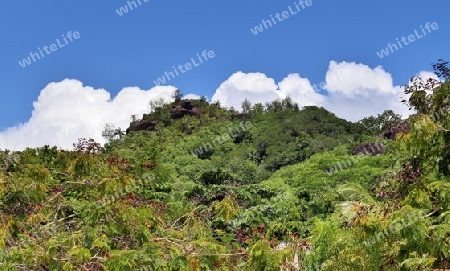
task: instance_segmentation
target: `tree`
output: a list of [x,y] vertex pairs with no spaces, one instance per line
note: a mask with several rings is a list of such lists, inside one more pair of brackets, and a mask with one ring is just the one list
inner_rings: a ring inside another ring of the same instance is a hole
[[295,111],[299,111],[299,107],[297,103],[293,102],[290,96],[288,96],[281,101],[282,107],[284,110],[289,109],[291,109]]
[[252,104],[251,106],[250,100],[246,99],[241,103],[242,113],[244,114],[248,114],[250,112]]
[[260,103],[257,103],[253,105],[251,109],[250,113],[252,116],[253,117],[259,116],[263,114],[264,112],[264,105]]
[[175,101],[176,103],[180,102],[183,96],[184,95],[180,93],[182,92],[178,89],[177,89],[173,92],[172,97]]
[[114,136],[115,136],[119,139],[120,139],[126,134],[123,130],[122,132],[122,129],[119,127],[115,129],[114,132]]
[[162,123],[162,124],[166,125],[170,122],[171,118],[170,114],[170,110],[169,106],[165,105],[165,102],[163,98],[158,99],[150,101],[150,108],[151,114],[147,115],[147,119],[150,119],[158,121],[158,123]]
[[376,115],[378,116],[372,116],[364,118],[357,123],[362,124],[364,132],[370,135],[378,135],[389,129],[390,127],[394,127],[398,125],[402,120],[401,115],[396,114],[391,110],[386,110],[381,114]]
[[163,98],[158,98],[160,99],[155,99],[150,101],[149,103],[150,107],[150,111],[153,112],[155,112],[157,108],[162,108],[164,106],[165,102]]
[[[436,111],[436,107],[444,108],[442,106],[443,104],[439,105],[437,102],[441,103],[445,101],[446,93],[442,94],[442,90],[448,89],[448,84],[444,84],[442,87],[442,83],[438,80],[432,78],[424,79],[418,76],[410,79],[409,84],[405,88],[405,94],[410,96],[408,100],[401,101],[410,107],[410,109],[414,109],[418,111],[418,113],[428,114],[433,113],[430,111]],[[448,83],[450,79],[450,71],[449,62],[444,60],[440,59],[437,63],[433,65],[434,72],[438,77],[443,79]],[[434,97],[436,96],[433,92],[436,90],[441,90],[441,94],[438,94],[442,97]]]
[[202,95],[200,98],[200,107],[203,108],[207,107],[209,104],[208,104],[206,96]]
[[449,61],[441,59],[439,59],[437,63],[433,64],[433,69],[436,75],[440,78],[442,78],[447,81],[450,79],[450,72]]
[[411,147],[412,155],[411,164],[414,170],[418,169],[420,165],[427,164],[426,168],[434,168],[441,174],[445,176],[450,175],[450,150],[448,147],[450,144],[450,120],[448,110],[450,107],[450,91],[449,72],[448,62],[441,61],[437,64],[433,65],[436,74],[444,79],[444,83],[438,81],[434,79],[424,80],[420,78],[415,78],[411,79],[414,83],[405,88],[405,94],[411,94],[409,101],[405,102],[417,110],[418,114],[414,118],[413,129],[411,135]]
[[125,134],[120,127],[117,128],[116,129],[114,124],[107,123],[105,126],[104,130],[102,132],[102,137],[106,139],[108,143],[118,139],[121,139]]
[[269,103],[266,103],[266,108],[268,111],[281,112],[279,111],[290,110],[299,111],[299,107],[297,103],[293,102],[289,95],[283,99],[278,99]]
[[101,144],[96,142],[94,139],[90,138],[89,139],[85,138],[79,138],[77,143],[73,143],[74,151],[81,153],[92,154],[92,155],[100,153],[102,149]]
[[115,136],[114,131],[115,131],[115,127],[114,124],[107,123],[105,126],[104,130],[102,132],[102,137],[106,139],[108,143],[109,142],[112,142],[114,140]]

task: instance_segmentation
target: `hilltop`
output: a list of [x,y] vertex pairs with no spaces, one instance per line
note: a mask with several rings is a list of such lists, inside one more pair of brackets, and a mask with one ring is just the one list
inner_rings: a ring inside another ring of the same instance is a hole
[[[413,84],[404,90],[411,96],[406,103],[418,112],[405,121],[390,110],[355,123],[347,121],[320,107],[308,106],[301,108],[289,98],[265,104],[252,104],[245,100],[240,111],[201,99],[183,100],[180,91],[174,93],[175,102],[167,104],[157,101],[151,101],[152,110],[141,117],[135,117],[125,132],[107,126],[103,134],[109,141],[104,147],[90,139],[80,139],[71,151],[65,151],[49,146],[17,152],[0,151],[0,270],[279,270],[283,268],[290,270],[428,270],[449,265],[449,206],[450,116],[443,108],[450,108],[450,88],[447,61],[435,69],[444,81],[424,84]],[[373,153],[359,152],[358,146],[380,146],[384,149]]]

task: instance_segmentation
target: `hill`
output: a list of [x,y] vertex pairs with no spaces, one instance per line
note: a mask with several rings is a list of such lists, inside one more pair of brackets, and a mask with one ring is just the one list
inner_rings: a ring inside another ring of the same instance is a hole
[[[300,108],[288,98],[263,105],[244,101],[241,113],[204,100],[182,100],[179,92],[175,93],[175,102],[168,104],[152,101],[152,111],[131,123],[126,133],[107,127],[103,133],[110,141],[104,147],[89,139],[80,139],[71,151],[59,150],[55,147],[30,148],[20,152],[0,151],[0,270],[281,270],[428,270],[449,265],[450,249],[450,188],[449,184],[450,140],[450,85],[447,72],[448,62],[436,67],[446,81],[412,85],[404,90],[412,97],[406,102],[419,113],[408,119],[409,132],[396,131],[392,140],[376,136],[402,121],[391,111],[353,123],[339,118],[323,108],[312,106]],[[383,155],[353,155],[354,147],[362,142],[383,145]]]

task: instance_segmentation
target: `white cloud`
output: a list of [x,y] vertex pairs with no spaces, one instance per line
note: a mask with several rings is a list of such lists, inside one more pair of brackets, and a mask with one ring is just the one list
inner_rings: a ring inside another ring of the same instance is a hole
[[[0,132],[0,149],[22,149],[26,147],[38,147],[46,144],[71,149],[73,143],[82,137],[91,137],[102,143],[104,142],[101,133],[106,123],[110,123],[125,130],[129,125],[131,115],[140,116],[149,111],[149,100],[162,98],[166,101],[172,101],[172,94],[176,87],[170,86],[157,86],[149,90],[142,90],[136,87],[129,87],[122,89],[112,100],[109,91],[85,86],[79,81],[67,79],[61,82],[48,84],[41,92],[37,100],[33,104],[34,108],[31,117],[27,122]],[[356,121],[364,117],[381,113],[385,110],[390,109],[399,114],[406,116],[412,113],[400,101],[403,96],[403,87],[393,85],[392,76],[381,67],[370,68],[366,65],[354,63],[331,61],[322,86],[326,86],[321,95],[317,89],[307,78],[302,78],[298,73],[290,74],[279,83],[262,73],[250,73],[236,72],[220,85],[212,97],[212,101],[220,101],[223,105],[240,109],[242,101],[246,98],[253,103],[264,103],[288,96],[301,106],[312,105],[323,106],[338,116],[352,121]],[[428,72],[422,72],[418,74],[423,78],[436,78],[435,74]],[[186,94],[185,98],[193,99],[201,97],[194,94]]]
[[421,78],[422,79],[426,80],[430,78],[434,79],[438,81],[441,81],[437,75],[433,72],[427,71],[423,71],[421,72],[417,75],[417,76]]
[[[419,81],[421,83],[418,83],[418,81],[413,81],[415,82],[410,81],[408,84],[408,86],[414,86],[414,84],[416,88],[419,88],[424,89],[420,86],[424,85],[428,85],[428,79],[432,79],[437,81],[438,82],[442,82],[438,76],[435,73],[427,71],[423,71],[416,75],[416,76]],[[427,89],[425,89],[427,94],[431,94],[432,92],[431,90]]]
[[185,96],[184,94],[183,99],[200,99],[201,97],[201,96],[194,94],[188,94],[186,95]]
[[307,78],[301,78],[299,74],[290,74],[277,85],[274,79],[268,77],[262,73],[251,73],[235,72],[230,78],[223,82],[212,97],[212,102],[219,100],[225,106],[240,109],[241,103],[244,99],[248,99],[252,104],[259,103],[266,104],[264,103],[289,96],[296,102],[302,106],[306,105],[319,104],[323,101],[323,97],[315,91]]
[[[327,86],[326,88],[329,94],[326,100],[325,107],[340,117],[350,120],[356,121],[368,116],[379,114],[386,110],[390,109],[406,118],[415,112],[400,101],[404,99],[408,100],[410,95],[405,95],[403,86],[395,86],[391,75],[385,71],[379,66],[372,69],[367,65],[345,62],[337,63],[331,60],[326,77]],[[433,72],[423,71],[415,76],[426,80],[429,78],[440,80]]]
[[82,85],[81,81],[67,79],[61,82],[48,84],[41,92],[37,100],[33,103],[34,109],[28,122],[8,129],[0,133],[0,148],[21,149],[28,147],[38,147],[47,144],[68,149],[72,149],[72,144],[82,137],[93,138],[99,142],[104,142],[101,133],[106,123],[110,123],[125,130],[129,125],[131,115],[135,114],[140,117],[143,113],[147,113],[149,109],[149,100],[162,98],[166,101],[172,100],[171,95],[176,88],[171,86],[157,86],[149,90],[142,90],[136,87],[130,87],[122,89],[115,98],[111,100],[110,93],[103,89],[96,89]]
[[[289,96],[301,106],[310,105],[323,106],[340,117],[354,122],[367,116],[379,114],[389,109],[405,117],[412,113],[401,101],[404,96],[403,87],[394,85],[392,76],[380,66],[373,68],[363,64],[330,61],[328,70],[325,76],[325,82],[312,85],[308,79],[302,77],[298,74],[290,74],[277,85],[274,79],[268,77],[262,73],[248,73],[238,72],[234,74],[217,89],[212,99],[214,101],[219,100],[223,105],[240,109],[241,102],[246,98],[253,104],[259,102],[264,103]],[[422,72],[423,77],[432,76],[430,72]],[[318,86],[324,87],[323,94],[318,92]]]
[[316,92],[308,79],[300,77],[300,74],[290,74],[278,84],[278,95],[280,98],[284,98],[288,96],[292,98],[292,100],[299,104],[299,106],[316,105],[320,105],[324,103],[324,98],[320,93]]
[[326,89],[328,93],[324,107],[333,112],[338,116],[352,121],[356,121],[368,116],[378,114],[388,109],[392,110],[396,113],[406,117],[411,113],[405,105],[400,102],[404,96],[403,87],[399,86],[394,86],[392,76],[379,66],[372,69],[369,66],[361,64],[344,62],[338,63],[331,61],[326,76]]
[[247,99],[253,103],[263,103],[275,100],[279,97],[276,92],[277,88],[274,79],[268,78],[264,73],[250,73],[236,72],[228,79],[219,86],[212,98],[212,102],[219,100],[223,106],[232,107],[239,110],[241,106],[241,102]]
[[382,69],[382,67],[378,66],[372,69],[367,65],[345,62],[338,63],[334,61],[330,61],[328,70],[326,76],[326,89],[331,94],[341,94],[347,97],[353,97],[359,95],[368,97],[374,93],[374,92],[382,94],[396,94],[397,90],[393,86],[393,80],[391,75]]

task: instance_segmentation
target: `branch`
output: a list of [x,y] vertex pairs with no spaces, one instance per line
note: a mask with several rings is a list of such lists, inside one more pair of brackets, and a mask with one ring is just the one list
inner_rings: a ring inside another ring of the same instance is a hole
[[212,253],[205,253],[207,254],[199,253],[193,253],[190,255],[199,256],[232,256],[243,255],[247,255],[247,253],[245,252],[238,252],[236,253],[232,253],[228,254],[224,253],[225,254],[217,253],[218,254]]
[[152,241],[165,241],[169,243],[173,244],[179,247],[184,249],[185,248],[181,245],[172,241],[167,238],[153,238]]
[[71,182],[67,181],[64,183],[71,184],[75,184],[86,185],[90,185],[94,184],[91,182],[93,181],[87,180],[83,182]]
[[185,217],[191,213],[188,213],[184,215],[175,220],[171,226],[169,227],[172,228],[173,228],[177,222],[183,218],[184,217]]
[[55,224],[55,222],[60,222],[67,219],[77,216],[77,214],[73,214],[68,216],[55,221],[48,223],[45,225],[46,227],[50,225]]
[[440,129],[442,131],[446,132],[450,132],[450,130],[448,130],[439,125],[435,123],[433,124]]
[[436,213],[440,210],[440,207],[430,213],[424,216],[424,218],[427,218],[435,214]]

